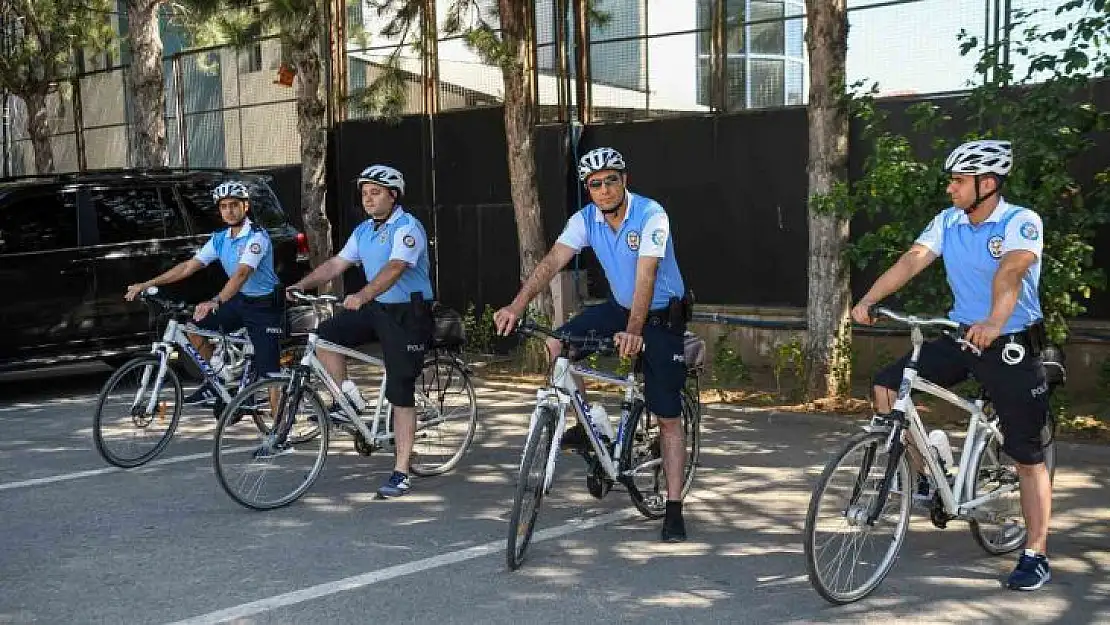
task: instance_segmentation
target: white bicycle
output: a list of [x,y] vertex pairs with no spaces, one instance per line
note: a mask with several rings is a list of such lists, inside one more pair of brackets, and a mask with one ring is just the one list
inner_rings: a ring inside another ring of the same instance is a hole
[[[513,570],[520,568],[532,537],[541,502],[551,488],[560,440],[565,429],[568,408],[572,408],[585,428],[591,449],[578,451],[587,464],[587,487],[591,495],[600,500],[618,482],[626,487],[637,510],[646,517],[656,519],[664,515],[667,496],[666,477],[663,467],[658,425],[654,416],[646,408],[641,384],[635,371],[624,377],[600,371],[573,362],[565,355],[573,349],[613,353],[612,338],[577,337],[560,334],[525,321],[516,330],[523,336],[558,338],[563,344],[562,355],[552,364],[548,385],[539,389],[524,450],[510,519],[506,554],[508,569]],[[700,405],[698,389],[701,355],[688,358],[688,382],[682,393],[682,425],[685,438],[686,458],[682,487],[683,497],[689,492],[694,479],[700,451]],[[614,434],[608,417],[587,406],[573,376],[579,376],[619,387],[624,394],[618,428]],[[694,337],[702,350],[705,345]]]
[[[254,380],[253,347],[244,331],[227,334],[201,329],[191,323],[192,308],[184,303],[159,297],[157,287],[151,287],[139,295],[151,310],[154,318],[165,316],[169,319],[160,341],[153,343],[150,353],[138,356],[122,364],[106,382],[99,395],[93,421],[94,442],[99,453],[110,464],[124,468],[138,467],[157,457],[168,445],[179,423],[183,405],[182,383],[174,367],[185,364],[180,354],[186,354],[205,383],[217,393],[213,411],[217,417],[239,390]],[[216,356],[209,362],[189,342],[189,335],[198,335],[216,343]],[[288,359],[300,350],[299,345],[286,345],[282,357]],[[262,431],[267,425],[258,419],[255,424]]]
[[[948,332],[961,326],[946,318],[920,318],[877,308],[874,316],[883,316],[910,326],[913,349],[891,414],[877,415],[828,462],[814,489],[806,517],[803,541],[809,578],[816,591],[830,603],[843,604],[859,600],[872,592],[893,568],[909,525],[911,506],[918,485],[904,451],[912,448],[923,459],[925,475],[933,494],[926,502],[933,525],[943,529],[950,520],[967,521],[976,542],[991,555],[1005,554],[1019,549],[1028,537],[1021,511],[1018,475],[1013,462],[1003,451],[999,421],[985,393],[970,401],[919,376],[917,366],[923,340],[922,328],[935,327],[978,355],[981,351],[960,336]],[[950,472],[957,459],[943,444],[932,446],[910,395],[915,390],[937,397],[969,413],[970,419],[955,473]],[[1051,477],[1055,467],[1054,423],[1050,412],[1042,437],[1045,442],[1045,461]]]
[[[243,390],[225,409],[218,422],[213,451],[214,466],[220,485],[231,498],[245,507],[262,510],[284,506],[297,500],[311,487],[323,469],[333,426],[353,436],[355,450],[365,457],[393,442],[392,406],[385,397],[386,376],[383,372],[373,413],[361,415],[315,355],[318,350],[331,351],[384,370],[383,360],[318,338],[315,331],[309,333],[304,355],[288,376],[258,380]],[[410,470],[416,476],[438,475],[455,467],[472,442],[477,424],[476,395],[466,366],[456,355],[430,350],[416,385],[417,428]],[[318,307],[337,303],[335,296],[293,293],[296,298]],[[321,398],[330,395],[343,417],[332,416]],[[246,424],[248,417],[274,426],[263,430]]]

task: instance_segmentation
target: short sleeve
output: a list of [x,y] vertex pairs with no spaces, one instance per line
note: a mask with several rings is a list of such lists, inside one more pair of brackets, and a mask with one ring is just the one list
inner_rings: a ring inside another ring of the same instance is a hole
[[338,254],[339,257],[349,262],[356,264],[360,264],[361,259],[358,247],[358,239],[363,230],[363,226],[358,226],[350,236],[345,244]]
[[194,259],[206,266],[218,259],[219,256],[214,243],[215,236],[213,234],[201,249],[195,254]]
[[568,221],[563,232],[558,239],[557,242],[571,248],[577,252],[589,246],[588,235],[584,217],[581,210],[573,215]]
[[670,236],[669,218],[664,211],[660,210],[650,215],[645,221],[642,229],[639,256],[662,258],[666,255],[667,242]]
[[1022,209],[1008,221],[1001,251],[1003,255],[1009,251],[1022,250],[1033,252],[1039,259],[1042,255],[1043,249],[1043,226],[1041,218],[1033,211],[1026,209]]
[[418,261],[427,244],[426,237],[419,227],[413,224],[409,224],[397,228],[394,233],[389,260],[402,260],[410,267],[414,267]]
[[262,260],[269,251],[271,243],[268,237],[262,232],[255,231],[251,234],[247,242],[239,259],[239,264],[245,264],[256,270]]
[[932,220],[915,241],[915,244],[923,245],[929,249],[938,256],[943,256],[943,251],[944,233],[945,229],[944,224],[947,211],[940,213]]

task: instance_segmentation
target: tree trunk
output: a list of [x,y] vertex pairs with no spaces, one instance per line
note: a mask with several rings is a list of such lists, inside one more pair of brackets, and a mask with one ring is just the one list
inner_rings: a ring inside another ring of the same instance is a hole
[[46,104],[46,90],[36,90],[22,95],[27,109],[27,128],[34,151],[35,168],[36,174],[51,174],[55,172],[55,165],[48,112]]
[[[502,42],[505,47],[507,59],[502,69],[504,88],[504,110],[511,192],[519,245],[521,281],[525,280],[540,262],[546,251],[546,240],[536,185],[535,140],[536,105],[533,88],[533,65],[531,42],[534,31],[530,3],[517,0],[499,0]],[[540,292],[533,304],[533,311],[551,320],[554,314],[551,292],[549,287]]]
[[[330,223],[327,216],[325,202],[326,180],[327,111],[318,38],[320,31],[317,25],[308,32],[298,33],[296,39],[289,42],[292,52],[292,61],[296,71],[296,96],[297,126],[301,144],[301,208],[308,237],[311,266],[315,267],[329,259],[332,254]],[[332,292],[331,284],[320,287],[321,292]]]
[[168,164],[164,113],[165,109],[165,97],[163,57],[163,45],[160,34],[159,17],[160,0],[129,0],[127,4],[131,58],[128,74],[133,105],[132,109],[135,134],[134,158],[136,167],[162,167]]
[[809,134],[808,177],[809,191],[809,247],[806,358],[806,389],[809,397],[827,396],[838,397],[850,392],[851,361],[850,356],[851,336],[849,275],[844,255],[849,233],[849,220],[845,217],[819,209],[819,197],[831,193],[838,184],[846,184],[849,122],[845,84],[845,67],[848,25],[845,0],[807,0],[808,31],[806,36],[809,59],[810,96],[807,109]]

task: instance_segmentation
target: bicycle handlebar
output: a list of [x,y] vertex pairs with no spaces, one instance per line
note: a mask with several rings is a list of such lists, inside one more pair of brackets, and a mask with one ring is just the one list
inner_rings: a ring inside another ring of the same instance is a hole
[[195,307],[181,301],[171,300],[158,295],[158,287],[149,287],[139,294],[140,299],[149,306],[157,305],[172,314],[186,314],[191,315],[195,311]]
[[957,343],[969,349],[977,356],[982,356],[982,350],[962,336],[955,335],[947,330],[961,330],[961,324],[950,319],[941,317],[927,318],[896,312],[884,307],[876,307],[869,308],[869,314],[872,318],[885,317],[913,327],[940,327],[945,329],[941,331]]
[[333,295],[326,294],[320,295],[311,295],[307,294],[302,291],[294,289],[289,289],[285,292],[295,300],[304,301],[313,304],[327,304],[339,302],[339,298]]
[[578,336],[557,332],[528,320],[520,322],[515,331],[521,335],[543,338],[549,337],[557,339],[565,346],[590,349],[601,352],[612,353],[616,351],[615,341],[610,337]]

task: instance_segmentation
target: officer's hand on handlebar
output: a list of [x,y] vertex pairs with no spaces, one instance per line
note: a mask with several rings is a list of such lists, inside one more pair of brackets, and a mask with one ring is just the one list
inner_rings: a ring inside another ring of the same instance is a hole
[[614,337],[614,343],[620,357],[625,358],[631,358],[637,356],[643,348],[643,336],[626,332],[618,332]]
[[494,315],[493,320],[496,331],[499,336],[508,336],[517,326],[520,319],[523,315],[523,311],[518,311],[510,305],[499,309]]
[[296,294],[303,293],[303,288],[297,284],[295,284],[290,286],[286,287],[285,292],[286,299],[289,301],[297,301]]
[[125,301],[133,301],[146,287],[145,283],[140,283],[138,284],[133,284],[128,286],[125,295]]
[[852,308],[851,315],[855,322],[862,325],[873,325],[876,320],[872,313],[872,308],[876,305],[868,300],[863,299]]
[[989,348],[992,343],[1000,336],[1002,329],[1001,324],[993,323],[989,321],[985,321],[974,324],[970,327],[964,338],[968,342],[982,350]]

